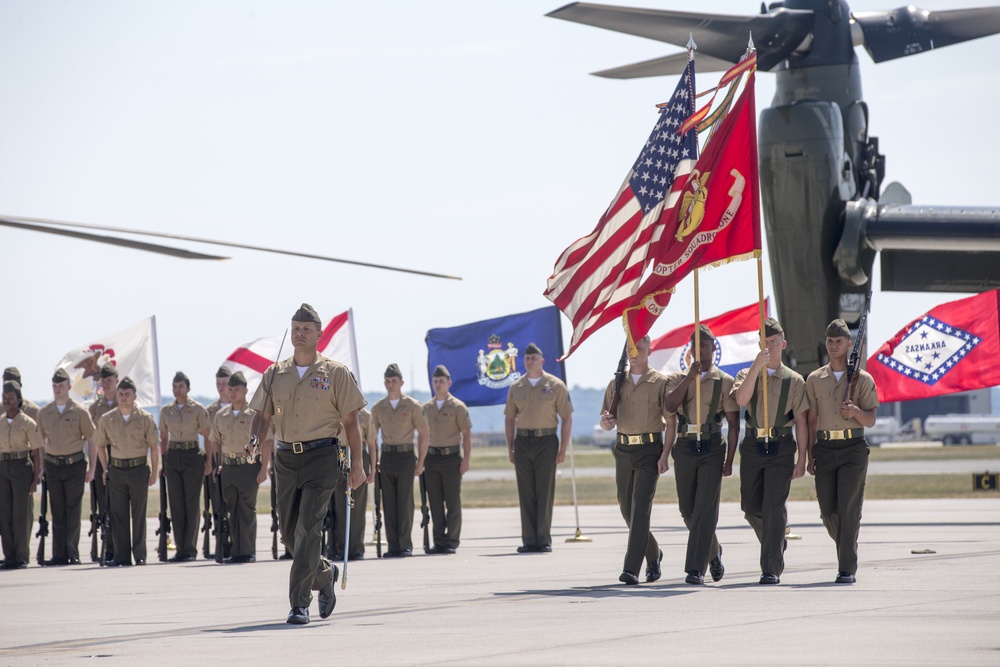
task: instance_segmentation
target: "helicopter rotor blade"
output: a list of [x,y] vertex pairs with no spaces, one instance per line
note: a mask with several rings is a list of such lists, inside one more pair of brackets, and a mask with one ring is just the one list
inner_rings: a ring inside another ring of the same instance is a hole
[[860,27],[863,34],[863,45],[876,63],[916,54],[978,38],[1000,33],[1000,7],[977,8],[942,11],[931,11],[909,6],[893,10],[852,13],[852,20]]
[[[813,10],[794,10],[778,8],[763,14],[743,16],[739,15],[721,15],[603,5],[588,3],[573,3],[546,14],[551,17],[660,41],[684,47],[692,33],[698,46],[698,64],[707,55],[733,65],[745,54],[746,38],[752,34],[757,51],[757,63],[759,71],[769,71],[799,47],[810,33],[813,21]],[[612,71],[626,72],[631,66],[626,66]],[[650,61],[636,66],[649,66]],[[607,76],[604,71],[598,75]],[[663,74],[674,73],[666,70]]]
[[0,217],[0,226],[4,226],[70,237],[160,254],[186,259],[215,260],[222,260],[229,259],[229,257],[204,254],[157,244],[153,244],[110,236],[99,235],[83,232],[30,224]]
[[[97,230],[187,241],[292,256],[353,265],[446,279],[463,280],[459,277],[398,267],[285,250],[182,235],[161,233],[135,229],[51,220],[47,219],[13,216],[4,216],[0,218],[12,226],[20,225],[27,228],[54,233],[59,233],[49,227],[42,228],[23,224],[28,223],[58,227],[65,227]],[[152,248],[163,247],[135,242],[127,242],[121,239],[117,239],[116,245],[125,245],[129,243],[138,243],[134,247],[148,246]],[[115,238],[99,236],[92,240]],[[204,258],[215,258],[207,254]],[[80,238],[86,238],[93,235],[85,235]]]
[[[663,57],[615,68],[594,72],[592,74],[600,77],[616,79],[627,79],[669,75],[677,75],[683,73],[688,61],[688,56],[687,52],[683,52]],[[715,58],[708,55],[698,55],[697,60],[698,73],[725,71],[732,67],[734,63]]]

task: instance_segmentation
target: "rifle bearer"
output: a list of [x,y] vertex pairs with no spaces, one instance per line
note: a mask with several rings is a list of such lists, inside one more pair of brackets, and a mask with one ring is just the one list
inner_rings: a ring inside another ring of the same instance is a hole
[[826,328],[826,344],[830,362],[810,374],[806,381],[806,391],[809,403],[809,434],[814,435],[808,457],[808,471],[815,475],[816,491],[822,520],[837,548],[838,572],[835,582],[849,584],[855,583],[858,560],[857,547],[868,463],[869,447],[863,429],[874,425],[879,404],[873,377],[857,366],[858,351],[864,338],[864,325],[860,329],[850,365],[847,354],[851,349],[851,334],[844,320],[836,319]]
[[[93,438],[95,427],[88,410],[69,397],[70,379],[66,371],[59,368],[52,377],[53,401],[39,411],[38,426],[45,445],[44,472],[52,515],[52,557],[44,565],[80,564],[79,543],[81,530],[81,511],[85,485],[93,481],[97,458]],[[85,444],[88,454],[84,453]]]
[[[765,344],[750,367],[737,373],[731,394],[739,405],[747,408],[745,416],[746,426],[745,435],[740,447],[741,508],[760,543],[761,585],[778,584],[784,567],[785,531],[787,520],[786,503],[792,480],[804,476],[809,435],[808,424],[808,403],[803,377],[783,364],[781,354],[787,344],[780,323],[773,317],[764,322]],[[761,369],[766,369],[767,408],[768,414],[764,415],[765,403],[762,397]]]
[[[674,373],[669,376],[670,391],[666,399],[666,409],[678,413],[678,441],[672,451],[680,512],[689,532],[685,563],[686,583],[694,585],[703,585],[707,568],[715,582],[722,579],[725,569],[721,560],[722,550],[716,535],[721,497],[722,477],[731,475],[739,434],[739,407],[731,396],[733,378],[713,364],[717,347],[714,335],[706,325],[701,324],[691,337],[692,347],[697,343],[699,352],[687,374]],[[728,425],[728,440],[723,445],[722,420],[724,416]],[[697,399],[700,385],[700,407]]]

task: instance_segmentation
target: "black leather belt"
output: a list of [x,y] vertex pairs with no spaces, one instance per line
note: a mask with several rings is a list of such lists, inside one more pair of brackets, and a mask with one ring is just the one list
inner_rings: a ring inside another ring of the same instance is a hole
[[792,427],[788,426],[784,427],[778,427],[767,429],[760,428],[754,429],[748,427],[746,432],[747,434],[745,437],[755,438],[756,440],[775,439],[792,435]]
[[438,447],[428,447],[428,455],[435,456],[446,456],[460,453],[461,449],[461,445],[454,445],[456,446]]
[[382,453],[401,453],[410,452],[414,451],[414,447],[412,444],[394,445],[390,445],[382,444]]
[[85,460],[85,455],[82,451],[77,453],[65,456],[58,456],[46,453],[44,459],[46,464],[61,467],[69,466]]
[[864,437],[864,428],[856,428],[854,429],[830,430],[821,430],[817,431],[817,439],[821,441],[834,441],[855,439]]
[[536,429],[523,429],[519,428],[515,430],[517,436],[530,437],[542,437],[556,435],[558,431],[558,428]]
[[168,444],[168,448],[172,450],[182,450],[199,449],[199,443],[196,439],[196,441],[170,441]]
[[678,436],[693,436],[699,434],[699,428],[702,435],[710,435],[721,434],[721,425],[717,423],[713,423],[702,425],[689,424],[678,428]]
[[234,466],[247,464],[248,462],[244,456],[238,454],[234,455],[228,454],[223,456],[223,462],[222,460],[224,466]]
[[30,455],[30,450],[22,450],[20,451],[12,452],[0,453],[0,460],[4,461],[13,460],[27,459]]
[[121,459],[112,457],[110,460],[110,466],[119,469],[128,469],[143,466],[147,464],[147,457],[143,456],[144,457],[139,457],[127,459]]
[[314,440],[295,442],[276,441],[276,448],[281,451],[289,451],[293,453],[298,454],[313,450],[339,445],[339,438],[322,438]]
[[662,433],[646,433],[630,435],[619,433],[617,435],[617,444],[622,445],[642,445],[656,443],[663,443]]

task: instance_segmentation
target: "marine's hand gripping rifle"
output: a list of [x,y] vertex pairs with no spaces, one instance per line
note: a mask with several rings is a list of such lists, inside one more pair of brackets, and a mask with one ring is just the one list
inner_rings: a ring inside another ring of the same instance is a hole
[[[253,463],[260,458],[260,443],[259,436],[262,420],[258,420],[256,431],[251,437],[244,449],[244,455],[248,463]],[[282,339],[277,356],[274,362],[271,366],[271,382],[267,383],[264,404],[265,408],[270,400],[273,387],[273,378],[275,370],[275,365],[280,359],[284,343],[287,337],[288,330],[287,327]],[[262,378],[262,382],[266,378]]]
[[857,333],[853,347],[848,359],[847,370],[848,381],[844,399],[846,401],[852,401],[855,387],[855,382],[860,362],[860,353],[866,339],[868,318],[872,295],[870,290],[867,294],[863,313],[860,319]]

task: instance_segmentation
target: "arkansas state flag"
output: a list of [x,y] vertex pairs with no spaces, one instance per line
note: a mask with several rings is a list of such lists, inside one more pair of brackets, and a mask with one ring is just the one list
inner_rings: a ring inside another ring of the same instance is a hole
[[[713,318],[703,319],[702,323],[709,327],[716,337],[714,365],[733,376],[740,370],[750,366],[760,349],[759,306],[755,303],[746,307],[733,310]],[[649,365],[665,374],[676,372],[687,372],[693,359],[692,346],[690,339],[694,331],[694,323],[673,330],[651,342],[649,358]],[[765,314],[769,303],[765,300]]]
[[881,346],[868,361],[867,370],[875,380],[880,403],[910,400],[1000,385],[1000,318],[998,314],[1000,290],[993,290],[972,297],[940,305],[912,322]]
[[[252,396],[260,382],[264,371],[277,360],[282,343],[282,335],[272,337],[260,338],[242,345],[229,355],[223,364],[234,372],[242,371],[247,379],[248,387],[248,396]],[[352,308],[335,316],[326,324],[317,346],[318,351],[325,356],[346,365],[353,373],[360,388],[360,376],[354,330]],[[292,355],[293,349],[290,342],[286,337],[281,353],[282,359]]]
[[650,254],[655,258],[651,273],[639,287],[632,305],[625,311],[625,326],[631,343],[647,334],[669,301],[673,288],[693,270],[700,267],[713,266],[760,256],[761,244],[755,101],[754,95],[755,75],[751,73],[739,98],[730,113],[724,118],[689,176],[678,204],[667,218],[659,241],[651,247]]
[[129,376],[136,384],[136,405],[143,408],[160,407],[160,401],[155,322],[155,316],[150,316],[132,324],[122,330],[96,338],[67,352],[55,367],[66,371],[70,378],[70,397],[86,406],[98,395],[100,370],[105,364],[110,363],[116,367],[120,379]]

